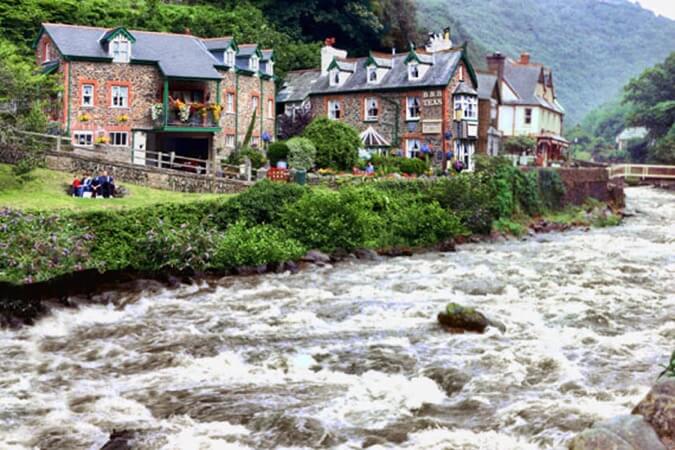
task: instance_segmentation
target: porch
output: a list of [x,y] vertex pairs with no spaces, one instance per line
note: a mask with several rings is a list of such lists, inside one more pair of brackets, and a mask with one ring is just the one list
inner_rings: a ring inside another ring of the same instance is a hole
[[535,164],[538,166],[545,167],[553,165],[561,165],[566,158],[564,154],[565,150],[569,147],[569,142],[561,136],[549,134],[537,136],[537,143],[535,159]]

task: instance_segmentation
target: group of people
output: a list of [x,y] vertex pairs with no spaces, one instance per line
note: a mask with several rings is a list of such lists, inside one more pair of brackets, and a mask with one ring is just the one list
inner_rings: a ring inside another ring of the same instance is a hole
[[113,177],[108,175],[107,171],[103,171],[99,176],[93,176],[86,173],[80,178],[75,174],[72,184],[72,192],[74,197],[89,197],[93,198],[100,197],[106,198],[113,197],[115,193],[115,186]]

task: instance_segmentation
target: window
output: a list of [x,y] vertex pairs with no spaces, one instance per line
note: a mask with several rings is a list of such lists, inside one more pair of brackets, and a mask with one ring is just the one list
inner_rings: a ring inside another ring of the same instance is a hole
[[367,70],[367,78],[369,83],[377,83],[378,81],[378,77],[377,68],[372,66],[369,66]]
[[330,73],[330,85],[333,86],[338,86],[340,83],[340,77],[339,70],[335,69],[332,69]]
[[225,146],[228,148],[234,148],[235,146],[235,136],[232,134],[227,134],[226,137]]
[[409,139],[406,141],[407,145],[407,149],[406,147],[407,153],[407,157],[411,158],[415,158],[419,156],[420,148],[420,144],[419,140],[415,139]]
[[477,119],[477,97],[469,95],[455,95],[454,98],[454,108],[457,113],[455,117],[456,120]]
[[525,124],[531,124],[532,122],[532,109],[530,108],[526,108],[525,111]]
[[93,146],[93,132],[89,131],[76,131],[73,135],[73,142],[75,145],[88,146]]
[[268,118],[273,118],[274,116],[274,104],[273,100],[269,99],[268,100],[267,106],[268,114]]
[[229,49],[225,52],[225,56],[224,61],[225,65],[232,67],[234,67],[235,63],[235,54],[234,50],[230,49]]
[[374,97],[370,97],[365,99],[365,120],[377,120],[379,112],[378,103],[378,99]]
[[226,112],[229,113],[234,113],[234,94],[232,93],[227,93],[226,96]]
[[119,146],[126,147],[128,142],[128,133],[126,132],[111,132],[109,135],[109,141],[110,145],[115,146]]
[[114,62],[120,62],[125,63],[129,62],[130,58],[130,41],[126,37],[122,35],[117,35],[110,44],[110,56],[112,56]]
[[82,87],[82,91],[81,106],[85,107],[89,107],[94,106],[94,84],[83,84]]
[[259,69],[259,59],[257,56],[253,55],[250,59],[249,62],[249,66],[250,70],[254,71],[258,71]]
[[252,111],[256,111],[258,110],[259,102],[259,97],[255,96],[251,96],[251,109]]
[[259,146],[259,137],[257,136],[253,136],[251,139],[251,144],[254,148],[255,147]]
[[45,40],[44,47],[43,58],[43,62],[47,62],[52,60],[52,51],[50,42],[46,41]]
[[328,115],[330,119],[336,120],[340,119],[341,115],[341,111],[340,102],[338,101],[329,101],[328,104]]
[[126,86],[112,86],[111,91],[112,107],[124,108],[128,107],[128,94],[129,88]]
[[267,62],[267,74],[269,75],[273,75],[274,71],[273,65],[274,67],[274,62],[270,60],[270,61]]
[[408,65],[408,69],[409,79],[412,80],[416,80],[420,78],[419,65],[416,63],[409,63]]
[[419,120],[420,116],[420,105],[418,97],[406,97],[407,106],[406,111],[407,120]]

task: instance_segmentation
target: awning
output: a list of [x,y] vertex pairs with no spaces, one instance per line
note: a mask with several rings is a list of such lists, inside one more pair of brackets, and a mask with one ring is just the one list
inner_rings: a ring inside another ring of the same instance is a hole
[[42,66],[40,72],[45,75],[47,75],[55,72],[59,67],[59,63],[60,62],[56,61],[55,62],[51,62],[46,64]]
[[365,148],[382,147],[389,147],[392,145],[384,138],[370,125],[366,130],[361,133],[360,136]]
[[537,141],[540,142],[546,142],[555,143],[553,142],[560,144],[564,146],[569,146],[570,142],[561,136],[560,135],[550,134],[543,134],[545,135],[541,135],[537,136]]

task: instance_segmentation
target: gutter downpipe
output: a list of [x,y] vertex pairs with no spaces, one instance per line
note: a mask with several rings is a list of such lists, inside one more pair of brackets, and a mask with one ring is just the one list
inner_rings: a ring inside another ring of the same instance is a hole
[[239,134],[238,130],[239,114],[239,73],[235,70],[235,151],[239,150]]

